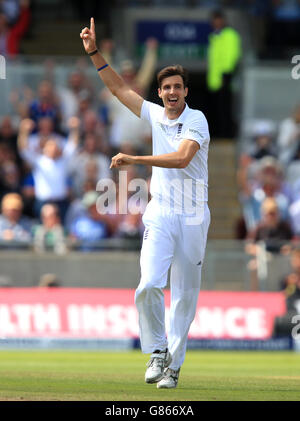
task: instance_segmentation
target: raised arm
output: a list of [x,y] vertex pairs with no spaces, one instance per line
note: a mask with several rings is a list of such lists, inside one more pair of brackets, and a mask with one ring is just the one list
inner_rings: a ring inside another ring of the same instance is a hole
[[80,121],[78,117],[73,116],[69,118],[68,123],[69,131],[68,140],[63,149],[63,156],[68,159],[71,160],[76,153],[80,142]]
[[19,131],[17,143],[19,148],[20,152],[22,152],[27,149],[28,145],[28,140],[29,136],[33,129],[35,125],[34,121],[30,119],[26,118],[27,119],[22,120],[19,127]]
[[69,131],[68,142],[72,142],[76,148],[77,147],[78,147],[80,140],[80,120],[78,117],[74,116],[69,118],[68,123]]
[[131,89],[124,81],[106,62],[104,58],[99,51],[97,51],[96,43],[96,39],[94,18],[91,18],[90,24],[90,28],[85,27],[81,32],[80,37],[82,38],[85,51],[90,54],[96,51],[96,54],[91,55],[91,59],[98,72],[99,76],[103,82],[111,92],[115,96],[127,107],[140,118],[141,108],[144,99]]

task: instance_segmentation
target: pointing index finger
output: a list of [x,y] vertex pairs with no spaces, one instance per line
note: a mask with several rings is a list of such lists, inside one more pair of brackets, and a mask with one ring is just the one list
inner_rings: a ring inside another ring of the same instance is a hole
[[95,24],[94,19],[95,18],[91,17],[90,22],[90,29],[92,33],[95,33]]

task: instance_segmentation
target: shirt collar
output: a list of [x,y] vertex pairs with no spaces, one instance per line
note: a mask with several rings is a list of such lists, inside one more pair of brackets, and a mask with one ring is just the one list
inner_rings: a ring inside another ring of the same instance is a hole
[[166,115],[165,110],[164,111],[162,116],[160,122],[161,123],[170,127],[172,127],[178,124],[183,124],[184,121],[188,113],[190,108],[188,107],[187,103],[185,103],[185,107],[183,111],[176,120],[173,121],[175,122],[170,122],[172,121],[168,119]]

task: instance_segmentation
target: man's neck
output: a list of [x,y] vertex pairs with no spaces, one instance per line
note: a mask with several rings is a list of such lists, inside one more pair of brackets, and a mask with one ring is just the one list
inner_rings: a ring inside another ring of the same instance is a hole
[[178,118],[183,112],[186,106],[186,105],[185,103],[183,107],[180,111],[174,112],[176,111],[172,112],[173,111],[169,112],[166,109],[166,115],[169,120],[174,120],[178,119]]

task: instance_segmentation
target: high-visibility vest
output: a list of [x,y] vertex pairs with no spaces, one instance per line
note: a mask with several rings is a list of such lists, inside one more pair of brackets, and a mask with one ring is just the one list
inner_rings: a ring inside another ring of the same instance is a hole
[[226,27],[218,33],[210,33],[209,38],[208,53],[207,58],[208,62],[207,81],[208,88],[214,92],[222,87],[222,77],[223,73],[229,73],[233,72],[241,56],[241,40],[239,34],[232,28]]

